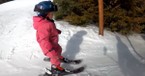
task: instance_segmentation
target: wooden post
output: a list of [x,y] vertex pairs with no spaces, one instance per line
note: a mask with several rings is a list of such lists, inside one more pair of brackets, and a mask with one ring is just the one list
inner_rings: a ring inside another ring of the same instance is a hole
[[104,15],[103,17],[104,13],[103,12],[104,8],[103,4],[103,0],[98,0],[98,5],[99,3],[98,7],[99,5],[99,35],[102,35],[103,37],[104,33]]

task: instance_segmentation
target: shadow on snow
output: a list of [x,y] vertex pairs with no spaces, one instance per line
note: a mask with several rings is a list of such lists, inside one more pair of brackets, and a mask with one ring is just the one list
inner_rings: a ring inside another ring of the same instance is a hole
[[145,76],[145,65],[141,63],[130,53],[129,49],[123,42],[118,35],[117,37],[116,35],[116,39],[118,40],[117,46],[118,56],[118,62],[121,69],[124,74],[124,76]]
[[[88,33],[85,31],[78,31],[77,33],[73,35],[67,43],[66,50],[62,55],[67,58],[70,59],[75,59],[77,54],[80,52],[80,46],[83,41],[83,36]],[[72,66],[68,66],[66,67],[70,67]],[[66,66],[66,65],[65,64],[65,66]]]

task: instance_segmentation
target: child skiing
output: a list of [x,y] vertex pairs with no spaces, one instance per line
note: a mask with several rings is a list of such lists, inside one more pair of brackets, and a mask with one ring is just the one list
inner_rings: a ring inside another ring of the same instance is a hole
[[37,16],[34,16],[33,19],[33,26],[36,31],[36,35],[37,41],[39,44],[42,50],[44,55],[50,58],[50,61],[52,65],[51,66],[51,71],[60,72],[67,72],[69,71],[61,67],[61,62],[63,62],[68,63],[72,61],[65,58],[62,56],[61,55],[62,49],[60,45],[58,43],[58,35],[62,32],[56,28],[54,21],[52,18],[53,18],[53,12],[56,12],[57,10],[57,6],[50,1],[43,1],[35,5],[34,11],[37,12]]

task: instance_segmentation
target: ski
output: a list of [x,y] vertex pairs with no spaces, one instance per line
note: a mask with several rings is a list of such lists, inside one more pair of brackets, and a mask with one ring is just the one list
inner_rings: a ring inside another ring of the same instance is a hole
[[62,61],[63,63],[72,64],[79,64],[83,61],[80,59],[76,59],[78,60],[74,60]]
[[62,74],[60,75],[65,75],[72,74],[76,74],[84,71],[85,67],[86,66],[81,66],[83,67],[80,67],[76,69],[72,70],[69,72]]
[[[43,74],[38,75],[40,76],[63,76],[71,74],[76,74],[84,71],[85,67],[86,66],[81,66],[83,67],[80,67],[76,69],[69,71],[57,73],[50,73],[46,72]],[[47,71],[52,72],[50,70]]]
[[[61,60],[61,62],[69,64],[79,64],[83,61],[81,59],[71,60],[67,60],[69,59],[65,60]],[[50,58],[46,57],[42,60],[49,62],[50,62]]]

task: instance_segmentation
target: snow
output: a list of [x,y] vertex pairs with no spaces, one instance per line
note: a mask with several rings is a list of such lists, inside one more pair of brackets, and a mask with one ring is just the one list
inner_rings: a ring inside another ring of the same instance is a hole
[[[130,51],[130,50],[134,50],[133,49],[128,40],[126,36],[123,36],[119,34],[110,32],[105,30],[105,32],[104,36],[102,36],[98,35],[98,28],[93,25],[92,26],[84,27],[79,27],[73,26],[63,21],[55,21],[56,25],[58,29],[62,30],[62,32],[60,36],[59,37],[59,42],[62,47],[63,51],[62,55],[69,58],[70,59],[83,59],[82,63],[78,65],[72,65],[62,64],[64,67],[69,68],[78,67],[82,65],[86,65],[87,66],[85,71],[79,74],[71,75],[68,76],[145,76],[144,69],[145,71],[145,65],[139,62],[136,57],[134,57]],[[41,50],[37,42],[36,43],[35,32],[36,32],[32,26],[33,25],[32,18],[35,14],[33,11],[34,5],[43,0],[14,0],[16,1],[11,1],[0,5],[0,59],[0,76],[38,76],[38,74],[43,73],[43,69],[46,67],[50,68],[50,63],[48,62],[44,62],[43,59],[45,56],[43,55]],[[142,40],[140,36],[133,36],[128,38],[132,40],[136,43],[139,42],[144,42],[143,39]],[[140,48],[140,46],[138,45],[132,44],[135,46]],[[143,51],[144,48],[139,49]],[[144,45],[144,43],[141,44]]]

